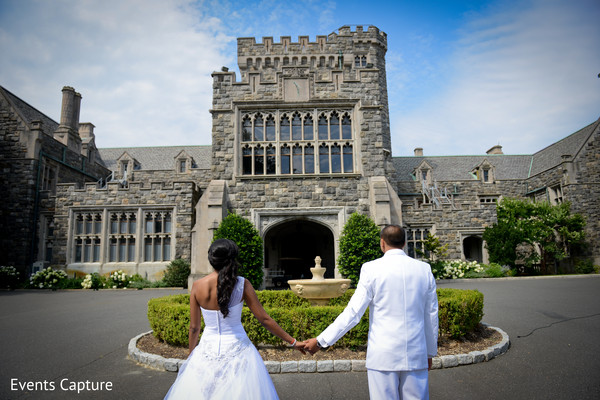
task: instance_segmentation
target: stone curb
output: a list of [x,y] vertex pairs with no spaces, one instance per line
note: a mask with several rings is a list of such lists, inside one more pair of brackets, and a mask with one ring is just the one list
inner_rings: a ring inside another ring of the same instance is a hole
[[[298,373],[354,372],[366,372],[366,360],[322,360],[318,361],[308,360],[300,361],[265,361],[265,365],[269,373],[273,374]],[[508,335],[499,328],[483,324],[489,328],[498,331],[502,336],[502,341],[482,351],[474,351],[467,354],[437,356],[432,361],[432,369],[449,368],[489,361],[507,352],[510,342]],[[177,372],[185,360],[164,357],[144,352],[137,348],[137,342],[142,337],[153,332],[149,331],[141,334],[131,339],[128,346],[128,355],[130,359],[149,368],[172,372]]]

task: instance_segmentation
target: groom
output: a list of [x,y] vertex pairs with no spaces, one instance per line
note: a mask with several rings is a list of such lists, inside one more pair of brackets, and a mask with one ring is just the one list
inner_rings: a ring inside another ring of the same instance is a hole
[[396,225],[388,225],[381,232],[380,244],[384,256],[376,260],[363,264],[357,288],[347,306],[334,322],[317,337],[306,341],[305,349],[313,354],[321,348],[325,348],[333,344],[359,322],[367,307],[370,308],[368,343],[366,365],[368,373],[369,391],[371,400],[390,399],[429,399],[428,371],[431,367],[432,359],[437,353],[438,321],[438,306],[435,280],[428,264],[409,257],[403,251],[406,241],[404,229]]

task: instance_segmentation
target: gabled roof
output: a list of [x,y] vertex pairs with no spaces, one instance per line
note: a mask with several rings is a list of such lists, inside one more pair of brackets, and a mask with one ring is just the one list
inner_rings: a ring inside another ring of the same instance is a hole
[[528,155],[482,155],[478,156],[433,156],[429,157],[425,156],[409,157],[393,157],[393,162],[397,172],[399,180],[404,181],[413,181],[411,174],[424,160],[433,168],[433,179],[439,181],[473,180],[472,171],[486,160],[495,167],[495,178],[499,180],[516,179],[523,179],[527,178],[532,156]]
[[575,157],[586,143],[595,130],[600,126],[600,120],[599,120],[591,124],[555,143],[550,145],[534,154],[533,157],[530,176],[533,176],[556,166],[562,162],[562,155],[568,155]]
[[52,137],[59,124],[55,121],[21,99],[0,85],[0,94],[2,94],[14,108],[17,113],[22,117],[27,125],[30,125],[32,121],[38,120],[42,122],[42,129],[44,133]]
[[109,170],[117,170],[117,161],[125,152],[139,163],[142,170],[171,170],[175,169],[174,158],[183,151],[191,157],[192,157],[196,164],[198,169],[210,169],[211,165],[212,150],[212,146],[207,145],[201,146],[177,146],[155,147],[138,147],[116,148],[102,148],[98,149],[102,159]]

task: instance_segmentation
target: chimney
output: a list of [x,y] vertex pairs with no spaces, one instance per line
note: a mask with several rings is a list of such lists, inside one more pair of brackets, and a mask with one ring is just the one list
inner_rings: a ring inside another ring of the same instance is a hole
[[414,149],[414,156],[417,157],[423,157],[423,148],[419,147]]
[[487,150],[486,154],[491,155],[500,154],[504,154],[502,150],[502,146],[500,145],[496,145],[494,146],[488,150]]
[[78,132],[79,128],[79,117],[81,100],[82,96],[71,87],[65,86],[62,90],[63,95],[62,102],[60,122],[59,126],[54,133],[54,138],[62,143],[75,152],[80,153],[81,149],[81,139]]
[[72,87],[66,86],[61,90],[63,94],[60,123],[59,124],[71,129],[78,130],[81,98],[81,94],[75,92],[75,91]]
[[92,123],[87,122],[79,124],[79,134],[82,139],[87,139],[94,140],[95,138],[94,130],[95,126]]

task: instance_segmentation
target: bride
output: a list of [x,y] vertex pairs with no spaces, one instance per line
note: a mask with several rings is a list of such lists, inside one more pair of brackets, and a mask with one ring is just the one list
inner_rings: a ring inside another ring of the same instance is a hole
[[[258,400],[271,399],[278,399],[274,386],[262,359],[257,350],[250,341],[241,323],[242,306],[244,301],[261,324],[270,332],[304,354],[304,342],[299,342],[282,329],[266,312],[259,301],[256,292],[248,280],[237,275],[238,264],[236,258],[239,251],[237,246],[233,241],[226,239],[218,239],[209,247],[208,258],[215,271],[205,277],[194,282],[190,295],[190,303],[189,356],[181,368],[175,381],[164,399],[254,399]],[[206,325],[198,345],[198,340],[202,316]]]

